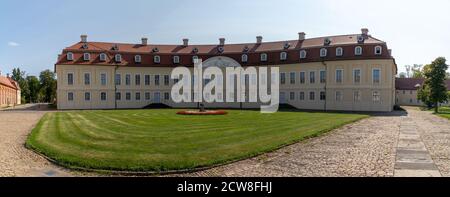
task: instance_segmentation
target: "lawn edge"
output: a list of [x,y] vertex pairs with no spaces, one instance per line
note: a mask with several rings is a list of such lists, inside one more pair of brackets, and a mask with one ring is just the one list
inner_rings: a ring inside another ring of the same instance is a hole
[[46,155],[44,151],[37,147],[33,145],[33,139],[36,134],[35,130],[42,126],[42,120],[48,115],[44,113],[44,115],[30,132],[24,145],[28,149],[39,155],[55,165],[71,170],[82,172],[87,172],[108,175],[136,176],[146,176],[165,175],[176,174],[191,173],[210,169],[234,163],[248,159],[254,158],[266,154],[271,153],[286,147],[314,138],[322,136],[347,125],[352,124],[357,122],[372,117],[369,115],[365,116],[340,124],[334,126],[304,137],[281,144],[276,147],[246,155],[222,161],[218,161],[210,165],[196,167],[176,170],[152,171],[139,171],[119,170],[115,170],[101,169],[81,167],[64,162],[58,160]]

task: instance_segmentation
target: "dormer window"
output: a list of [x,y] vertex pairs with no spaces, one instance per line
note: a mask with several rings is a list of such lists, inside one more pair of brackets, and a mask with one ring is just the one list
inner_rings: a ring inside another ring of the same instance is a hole
[[343,56],[343,48],[342,47],[338,47],[337,49],[336,47],[336,56],[338,57]]
[[122,60],[122,56],[120,54],[116,54],[115,57],[115,61],[117,62],[121,62]]
[[358,46],[356,47],[355,48],[355,55],[359,56],[362,55],[363,50],[362,47]]
[[364,36],[360,35],[358,35],[357,39],[358,43],[362,44],[362,42],[363,44],[365,40]]
[[191,51],[194,53],[198,53],[198,48],[195,48]]
[[220,46],[217,48],[219,53],[223,53],[224,51],[224,47]]
[[248,62],[248,55],[247,54],[243,54],[241,57],[241,61],[245,63]]
[[375,46],[375,55],[381,55],[382,53],[382,47],[380,46]]
[[135,55],[135,57],[134,58],[136,63],[141,63],[141,58],[142,60],[141,55]]
[[287,58],[287,54],[288,56],[287,52],[281,52],[280,55],[280,60],[286,60]]
[[111,50],[118,51],[119,49],[118,45],[116,44],[112,46]]
[[248,52],[249,51],[249,47],[246,45],[243,50],[244,52]]
[[156,53],[159,52],[159,49],[156,47],[152,49],[152,52]]
[[329,46],[331,43],[331,39],[329,38],[325,38],[324,41],[324,46]]
[[300,59],[305,59],[307,54],[306,50],[301,50],[300,53]]
[[284,44],[283,48],[286,49],[290,48],[291,44],[290,46],[290,42],[289,44],[288,42]]
[[105,60],[106,62],[106,54],[105,53],[101,53],[99,57],[100,61],[104,62]]
[[69,61],[73,61],[74,57],[73,58],[73,53],[72,52],[68,52],[67,55],[67,60]]
[[262,53],[260,56],[260,60],[263,62],[267,61],[267,54],[266,53]]
[[154,63],[160,63],[160,57],[161,56],[155,55],[153,59],[154,59]]
[[197,57],[199,56],[193,56],[192,59],[193,63],[197,63],[199,58]]
[[173,63],[177,64],[180,63],[180,57],[178,56],[173,56]]
[[89,61],[90,59],[90,54],[88,53],[84,53],[83,56],[83,60],[85,61]]
[[320,48],[320,57],[326,57],[327,55],[327,49],[326,48],[322,48],[321,50]]
[[86,50],[87,48],[88,50],[88,44],[86,43],[84,43],[81,48]]

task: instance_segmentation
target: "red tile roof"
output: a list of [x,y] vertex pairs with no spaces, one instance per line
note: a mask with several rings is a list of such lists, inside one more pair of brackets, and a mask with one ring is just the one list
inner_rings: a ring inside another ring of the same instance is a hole
[[0,76],[0,84],[6,86],[17,90],[21,88],[19,87],[17,82],[16,82],[10,78],[2,76]]
[[[399,90],[417,90],[419,84],[420,86],[424,83],[424,79],[422,78],[396,78],[395,83],[396,89]],[[450,80],[445,80],[446,85],[448,90],[450,91]]]

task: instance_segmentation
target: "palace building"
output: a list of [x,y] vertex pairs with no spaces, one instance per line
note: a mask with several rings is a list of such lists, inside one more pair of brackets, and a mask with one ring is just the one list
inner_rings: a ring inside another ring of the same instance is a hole
[[[392,111],[395,101],[395,77],[397,73],[397,66],[386,43],[369,35],[368,30],[364,28],[357,34],[310,38],[306,38],[305,33],[298,33],[298,39],[284,41],[264,42],[262,36],[257,36],[255,43],[227,44],[224,38],[220,38],[218,44],[200,45],[191,45],[188,39],[183,39],[180,44],[171,45],[153,44],[146,38],[142,38],[141,42],[133,44],[94,42],[88,41],[86,35],[81,35],[81,41],[64,49],[58,58],[55,68],[58,77],[57,102],[58,109],[109,109],[142,108],[151,104],[162,104],[179,108],[197,107],[199,103],[176,103],[171,100],[170,94],[172,86],[176,81],[170,78],[172,69],[179,66],[185,66],[192,70],[196,59],[203,59],[203,66],[216,65],[221,67],[238,66],[245,68],[251,66],[279,67],[280,95],[280,103],[290,105],[299,109],[318,110],[367,111]],[[243,103],[205,103],[206,107],[217,108],[259,108],[260,103],[241,102]],[[234,96],[220,93],[221,97]]]
[[9,75],[3,77],[0,71],[0,107],[5,107],[17,105],[21,104],[21,90],[18,83],[9,77]]
[[[418,91],[423,84],[425,80],[424,78],[397,78],[396,81],[396,104],[400,106],[425,106],[425,103],[424,103],[417,98],[418,94]],[[450,80],[445,80],[446,88],[447,86],[447,91],[450,91]],[[440,103],[441,106],[449,106],[449,102],[443,102],[445,103]]]

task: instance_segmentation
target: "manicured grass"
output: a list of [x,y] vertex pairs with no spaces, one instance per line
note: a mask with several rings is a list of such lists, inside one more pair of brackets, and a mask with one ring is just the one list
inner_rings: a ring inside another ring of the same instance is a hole
[[270,114],[262,114],[258,111],[227,110],[230,114],[219,116],[191,116],[177,115],[175,109],[153,109],[151,110],[110,110],[63,112],[47,113],[33,130],[27,141],[27,146],[36,150],[55,160],[66,167],[134,171],[160,171],[189,169],[223,163],[253,156],[290,144],[297,142],[307,137],[313,137],[332,129],[369,116],[359,114],[329,113],[289,111]]
[[[439,107],[439,111],[437,115],[438,115],[445,118],[450,119],[450,107],[442,106],[444,107]],[[434,111],[434,107],[433,109],[430,109]]]

